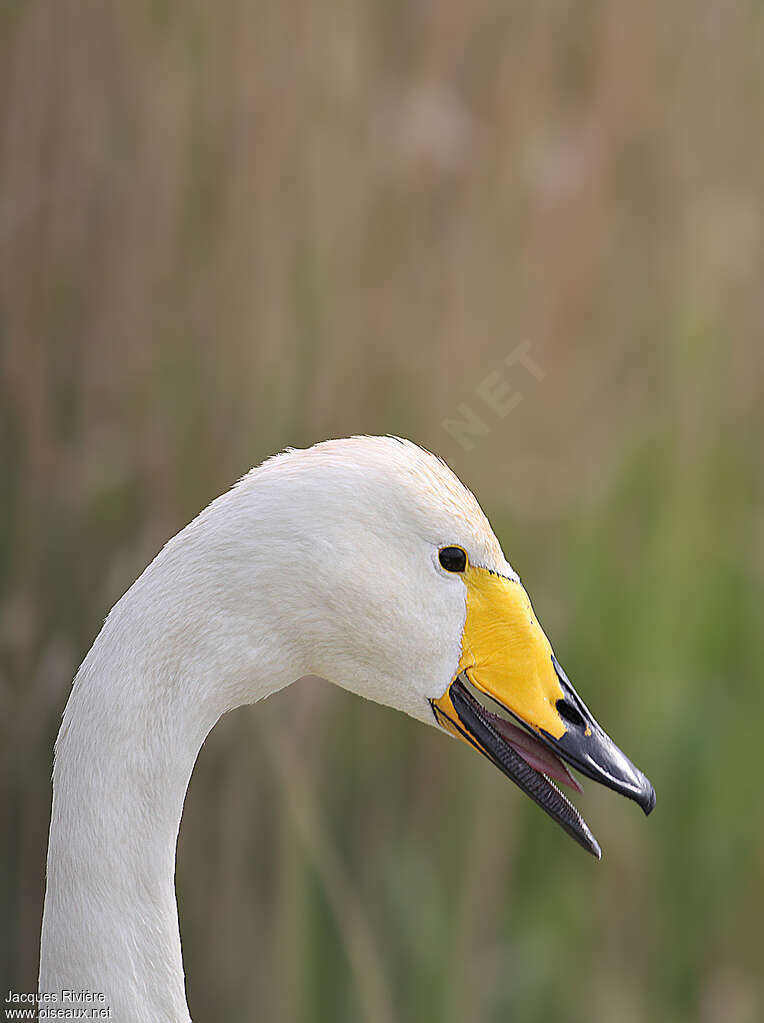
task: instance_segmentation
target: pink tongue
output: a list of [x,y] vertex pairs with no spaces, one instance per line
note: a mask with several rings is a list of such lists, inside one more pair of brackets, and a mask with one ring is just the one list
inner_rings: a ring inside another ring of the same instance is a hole
[[582,787],[560,759],[539,741],[523,730],[498,716],[486,711],[496,729],[502,736],[523,758],[530,766],[554,780],[571,787],[578,792],[582,792]]

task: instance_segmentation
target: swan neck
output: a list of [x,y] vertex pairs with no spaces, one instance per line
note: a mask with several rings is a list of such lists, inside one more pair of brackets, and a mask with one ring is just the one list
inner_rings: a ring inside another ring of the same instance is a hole
[[46,892],[41,943],[40,992],[61,994],[62,989],[102,993],[113,1020],[134,1023],[187,1023],[188,1019],[174,880],[176,844],[186,790],[202,743],[222,713],[275,691],[302,674],[268,628],[259,633],[250,608],[243,614],[240,601],[230,600],[231,580],[220,581],[200,568],[211,559],[190,559],[195,542],[178,544],[179,534],[116,605],[78,672],[56,744]]

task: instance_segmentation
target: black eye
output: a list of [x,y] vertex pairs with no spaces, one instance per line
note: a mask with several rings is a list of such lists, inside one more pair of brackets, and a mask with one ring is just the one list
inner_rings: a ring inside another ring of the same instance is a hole
[[462,572],[466,569],[467,560],[466,553],[462,548],[454,546],[447,546],[440,549],[439,554],[439,560],[442,567],[449,572]]

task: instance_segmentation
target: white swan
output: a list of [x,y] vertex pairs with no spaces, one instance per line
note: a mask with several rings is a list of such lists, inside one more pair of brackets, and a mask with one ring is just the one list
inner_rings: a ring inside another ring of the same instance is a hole
[[201,744],[222,713],[262,698],[311,673],[461,736],[495,763],[596,856],[600,849],[579,814],[545,777],[573,781],[557,754],[588,775],[633,798],[649,813],[655,798],[649,782],[602,732],[561,671],[528,600],[476,500],[442,461],[406,440],[355,436],[277,455],[252,471],[172,539],[114,607],[77,674],[57,741],[40,966],[40,992],[103,992],[113,1020],[123,1023],[180,1023],[188,1019],[174,883],[176,841],[186,789]]

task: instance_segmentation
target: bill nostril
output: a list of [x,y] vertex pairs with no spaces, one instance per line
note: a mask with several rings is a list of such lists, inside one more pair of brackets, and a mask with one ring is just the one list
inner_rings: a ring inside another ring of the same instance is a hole
[[563,698],[557,700],[555,705],[560,717],[572,725],[582,727],[585,723],[583,717],[574,705]]

